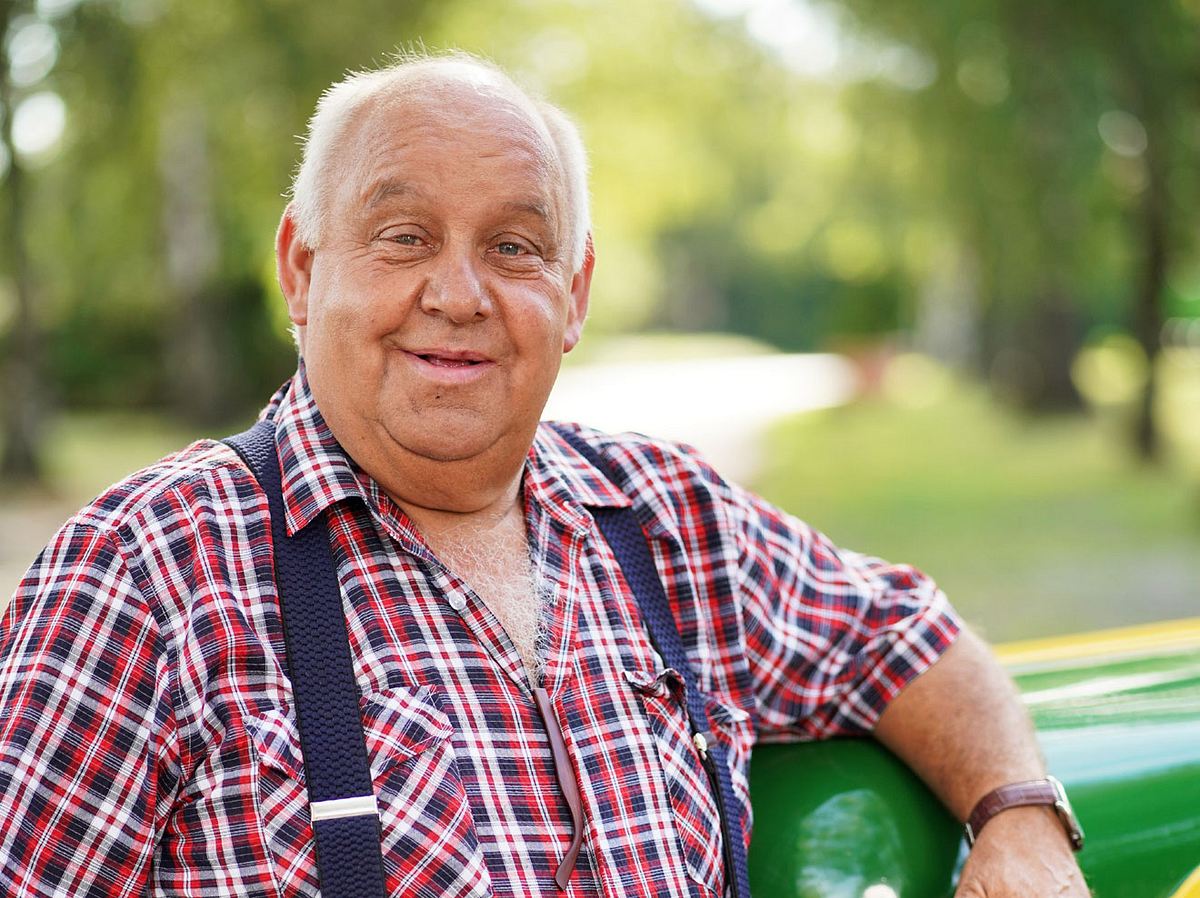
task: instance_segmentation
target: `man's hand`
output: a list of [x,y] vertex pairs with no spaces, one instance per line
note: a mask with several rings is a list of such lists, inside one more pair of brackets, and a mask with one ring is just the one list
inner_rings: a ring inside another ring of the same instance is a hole
[[[882,714],[874,736],[910,766],[929,786],[960,821],[965,820],[981,797],[1001,785],[1045,777],[1045,771],[1029,719],[1011,682],[986,645],[969,631],[963,631],[950,649],[929,670],[907,685]],[[1010,808],[994,816],[982,830],[965,864],[956,898],[1086,898],[1089,894],[1065,833],[1051,807]]]
[[1084,898],[1090,895],[1061,824],[1050,808],[1024,807],[1005,810],[988,822],[973,846],[964,866],[955,898]]

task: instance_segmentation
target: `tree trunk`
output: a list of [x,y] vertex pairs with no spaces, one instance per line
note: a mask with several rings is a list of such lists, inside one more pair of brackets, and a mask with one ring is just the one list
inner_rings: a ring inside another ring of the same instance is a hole
[[219,425],[228,414],[227,403],[229,369],[221,315],[213,290],[219,265],[220,238],[212,202],[212,178],[206,116],[202,105],[192,97],[176,95],[168,107],[172,112],[163,119],[159,160],[163,189],[163,229],[170,297],[175,313],[168,316],[169,376],[174,409],[187,421],[206,426]]
[[[3,418],[3,450],[0,454],[0,479],[20,483],[33,483],[42,480],[41,453],[41,345],[35,316],[32,277],[25,241],[25,181],[20,162],[14,151],[12,137],[12,112],[15,105],[12,88],[6,71],[0,71],[0,114],[5,122],[0,132],[0,142],[9,159],[9,168],[3,179],[0,231],[4,234],[3,267],[9,276],[15,307],[12,329],[8,337],[8,357],[4,365]],[[0,2],[0,34],[6,34],[15,10],[13,1]]]
[[1157,385],[1156,363],[1161,347],[1161,337],[1164,321],[1162,302],[1169,261],[1168,233],[1169,215],[1165,137],[1152,111],[1143,109],[1143,124],[1147,132],[1147,147],[1145,153],[1147,184],[1143,197],[1139,223],[1142,257],[1134,301],[1133,330],[1148,360],[1148,376],[1141,396],[1133,434],[1134,446],[1140,458],[1146,461],[1155,461],[1159,455],[1160,445],[1154,418],[1154,408]]
[[1063,290],[1048,287],[1035,297],[1033,306],[1024,315],[1013,330],[1011,339],[999,349],[990,371],[994,383],[1001,395],[1023,410],[1032,413],[1051,413],[1076,411],[1082,407],[1082,400],[1073,382],[1070,372],[1071,362],[1080,345],[1080,322],[1075,306]]

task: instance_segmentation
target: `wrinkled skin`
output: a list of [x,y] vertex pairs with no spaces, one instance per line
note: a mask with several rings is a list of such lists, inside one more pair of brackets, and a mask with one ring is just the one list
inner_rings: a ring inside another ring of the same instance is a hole
[[591,248],[577,271],[570,266],[562,182],[551,143],[519,103],[498,87],[442,80],[371,105],[339,148],[338,170],[346,172],[333,194],[327,230],[315,250],[299,244],[289,209],[276,239],[280,282],[299,333],[309,381],[321,413],[348,453],[416,518],[463,515],[504,516],[515,502],[518,476],[563,355],[577,343],[585,317],[592,264]]

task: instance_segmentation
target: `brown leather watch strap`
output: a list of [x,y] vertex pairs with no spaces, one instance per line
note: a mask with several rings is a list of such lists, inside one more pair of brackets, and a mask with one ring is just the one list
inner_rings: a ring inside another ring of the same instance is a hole
[[1026,806],[1049,806],[1053,807],[1075,851],[1081,850],[1083,843],[1083,833],[1074,814],[1061,783],[1052,776],[1045,779],[1009,784],[995,789],[980,799],[971,813],[965,826],[968,844],[973,845],[986,823],[997,814],[1010,808]]

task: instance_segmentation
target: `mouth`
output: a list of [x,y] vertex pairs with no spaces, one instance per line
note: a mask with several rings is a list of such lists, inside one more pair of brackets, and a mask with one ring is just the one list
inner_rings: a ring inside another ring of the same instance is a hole
[[401,352],[407,358],[414,374],[422,382],[446,388],[460,388],[481,383],[497,368],[497,362],[481,352],[433,347],[415,347]]
[[481,354],[467,351],[458,351],[433,349],[434,350],[407,350],[406,353],[434,366],[445,368],[468,368],[486,364],[491,360]]

